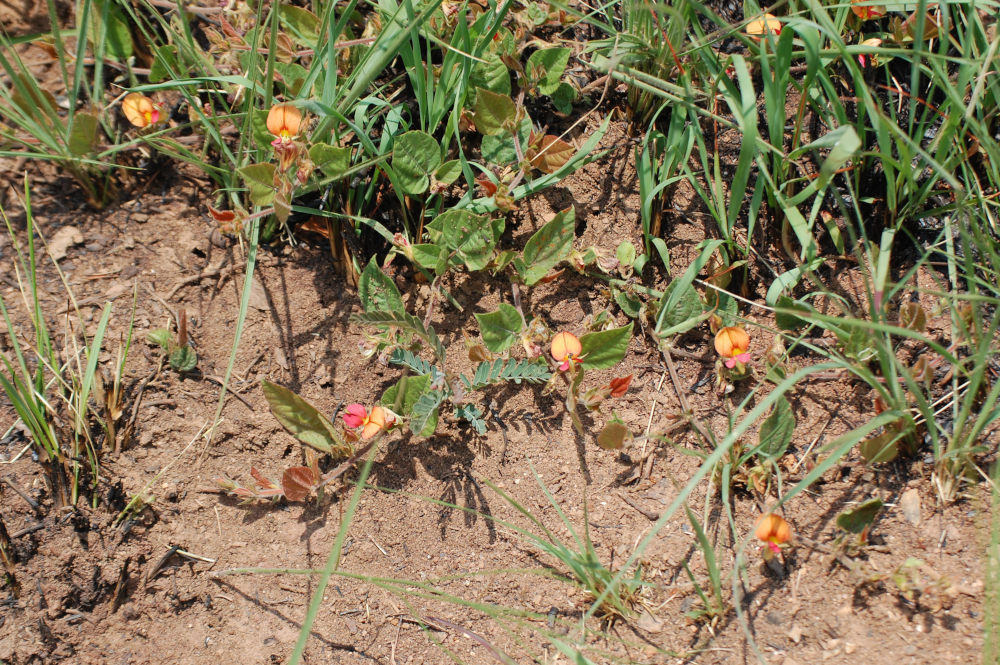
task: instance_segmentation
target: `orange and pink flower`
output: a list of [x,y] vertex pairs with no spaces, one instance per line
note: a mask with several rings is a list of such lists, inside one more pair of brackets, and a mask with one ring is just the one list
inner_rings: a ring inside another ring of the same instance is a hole
[[343,419],[346,426],[352,429],[362,428],[361,439],[368,440],[393,423],[393,417],[381,406],[374,406],[369,413],[362,404],[355,403],[347,406]]
[[791,539],[791,526],[781,517],[772,513],[767,513],[758,522],[755,533],[756,537],[764,543],[772,553],[776,554],[780,552],[780,546]]
[[582,345],[578,338],[569,332],[560,332],[553,337],[550,351],[553,358],[560,363],[559,370],[564,371],[568,370],[573,364],[582,362],[580,355],[582,351]]
[[135,127],[143,128],[157,123],[160,119],[160,111],[150,98],[137,92],[133,92],[126,95],[122,100],[122,110],[127,120]]
[[302,113],[298,108],[289,104],[279,104],[271,107],[266,121],[266,125],[269,132],[276,137],[272,144],[277,147],[291,143],[298,134],[300,130],[302,119]]
[[750,359],[750,355],[748,351],[750,342],[749,336],[743,328],[734,326],[730,326],[719,329],[715,337],[715,349],[723,359],[725,366],[730,369],[748,363]]

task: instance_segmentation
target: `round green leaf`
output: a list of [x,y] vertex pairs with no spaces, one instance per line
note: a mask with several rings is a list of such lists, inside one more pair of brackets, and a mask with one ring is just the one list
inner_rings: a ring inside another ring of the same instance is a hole
[[629,322],[628,326],[583,335],[580,339],[582,348],[581,355],[583,369],[603,369],[612,367],[623,359],[627,351],[632,335],[633,324]]
[[170,366],[176,371],[183,373],[191,371],[197,366],[197,355],[192,347],[185,345],[176,349],[170,354],[169,359]]
[[510,348],[519,337],[524,324],[523,318],[516,308],[503,302],[499,307],[498,311],[484,314],[474,314],[481,328],[481,333],[485,346],[494,353],[501,353]]
[[429,188],[429,176],[441,163],[441,150],[439,144],[430,134],[417,130],[413,130],[405,133],[396,138],[393,148],[392,168],[396,175],[398,184],[406,194],[417,195],[424,193]]

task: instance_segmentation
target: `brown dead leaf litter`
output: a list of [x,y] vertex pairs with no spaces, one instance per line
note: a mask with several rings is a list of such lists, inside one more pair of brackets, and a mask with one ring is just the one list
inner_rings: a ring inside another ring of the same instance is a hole
[[[115,341],[127,326],[133,288],[137,285],[136,336],[126,373],[131,395],[146,381],[133,439],[120,456],[104,459],[100,506],[61,514],[51,510],[40,468],[24,450],[29,442],[19,429],[0,442],[0,510],[13,539],[22,594],[0,611],[0,661],[7,663],[280,663],[290,654],[316,580],[302,575],[212,576],[213,571],[243,567],[322,568],[337,532],[348,491],[321,505],[242,505],[210,491],[220,475],[247,481],[251,465],[273,477],[302,459],[301,446],[272,418],[259,386],[264,379],[290,387],[329,414],[342,402],[373,402],[399,374],[360,356],[361,332],[347,320],[360,309],[356,295],[331,269],[322,243],[306,237],[262,250],[246,326],[218,431],[210,448],[200,435],[214,413],[232,341],[243,277],[243,248],[211,234],[204,184],[188,173],[158,178],[100,214],[87,210],[63,181],[35,174],[32,189],[36,217],[46,236],[68,238],[61,265],[91,328],[106,300],[114,301],[109,338]],[[482,612],[416,596],[402,597],[350,578],[332,578],[307,649],[308,663],[488,663],[496,660],[476,636],[519,662],[567,663],[529,627],[551,625],[573,637],[587,598],[562,581],[520,570],[568,572],[512,530],[486,517],[531,526],[484,483],[492,480],[563,538],[570,537],[533,477],[536,472],[578,531],[586,517],[598,553],[604,563],[624,561],[697,467],[695,435],[680,429],[671,446],[647,447],[653,463],[644,467],[638,448],[618,457],[576,437],[559,401],[525,386],[494,391],[486,436],[445,421],[431,439],[394,438],[379,452],[371,482],[384,490],[366,490],[348,536],[341,568],[352,573],[424,582],[478,604],[541,613],[546,619],[502,626]],[[872,470],[853,454],[787,507],[786,518],[815,547],[797,545],[780,575],[763,566],[753,548],[740,594],[747,629],[769,663],[977,663],[982,645],[982,554],[989,510],[985,493],[942,508],[934,497],[924,456]],[[681,563],[703,582],[708,574],[683,512],[667,523],[643,556],[647,608],[603,636],[596,631],[587,638],[595,662],[708,663],[756,662],[737,614],[730,612],[715,626],[698,625],[684,617],[697,601]],[[621,240],[641,241],[633,145],[617,124],[603,141],[610,154],[524,205],[512,223],[515,244],[570,203],[578,211],[578,244],[612,252]],[[871,394],[854,382],[827,379],[804,382],[789,395],[798,422],[784,482],[795,483],[805,472],[801,454],[865,422],[871,411]],[[869,573],[890,573],[912,556],[922,561],[920,579],[939,582],[940,592],[909,601],[889,583],[867,584],[825,555],[838,512],[876,495],[887,502],[865,561]],[[633,432],[667,428],[680,408],[661,360],[644,336],[637,334],[621,367],[591,375],[594,385],[615,375],[635,374],[631,390],[613,408]],[[626,319],[595,283],[571,275],[531,291],[525,304],[555,327],[578,328],[585,317],[607,309],[624,325]],[[464,358],[464,337],[479,334],[472,315],[511,300],[505,280],[459,277],[449,286],[466,312],[442,308],[434,318],[454,358]],[[697,329],[680,341],[679,379],[700,419],[723,432],[727,421],[709,376],[707,330]],[[158,368],[158,351],[143,341],[148,330],[166,326],[174,308],[186,309],[200,370],[186,377]],[[678,273],[708,230],[689,192],[679,191],[663,228]],[[729,538],[727,511],[703,482],[690,503],[699,518],[707,510],[720,562],[729,571],[737,550]],[[66,291],[48,268],[41,283],[46,313],[61,323]],[[759,508],[747,493],[736,493],[731,512],[740,535],[752,533]],[[118,511],[157,476],[148,510],[112,529]],[[16,302],[8,239],[0,239],[4,299]],[[8,216],[23,229],[16,179],[6,196]],[[0,406],[2,432],[15,422],[9,403]],[[425,296],[411,283],[404,294],[411,309]],[[755,330],[754,350],[761,353],[772,341]],[[761,301],[767,283],[749,284],[750,297]],[[860,281],[848,269],[841,274],[845,290]],[[452,511],[431,499],[456,504],[477,512]]]

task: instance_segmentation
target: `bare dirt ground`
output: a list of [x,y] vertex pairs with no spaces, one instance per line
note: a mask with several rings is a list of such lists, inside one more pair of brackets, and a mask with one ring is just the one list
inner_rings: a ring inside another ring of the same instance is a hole
[[[347,321],[360,308],[355,293],[331,271],[322,241],[264,250],[222,424],[210,448],[199,434],[212,419],[231,344],[242,278],[242,249],[233,242],[212,243],[202,183],[180,175],[151,182],[144,192],[99,214],[77,206],[62,181],[33,181],[35,214],[47,237],[72,224],[85,239],[60,263],[86,319],[93,323],[105,300],[113,300],[112,339],[127,327],[133,285],[138,284],[136,343],[126,373],[133,391],[148,378],[131,445],[117,458],[105,458],[101,506],[63,515],[47,510],[43,477],[28,453],[2,467],[2,475],[41,505],[37,512],[7,484],[0,485],[4,519],[15,540],[22,596],[7,605],[0,628],[0,658],[10,662],[202,663],[223,659],[249,663],[281,662],[293,645],[314,583],[307,576],[263,575],[211,578],[209,572],[237,567],[322,568],[339,523],[346,492],[321,505],[245,506],[210,491],[220,475],[247,481],[251,465],[272,476],[301,459],[300,446],[272,418],[259,387],[263,379],[287,385],[330,414],[342,402],[374,402],[398,374],[360,357],[361,332]],[[570,628],[587,600],[562,582],[509,571],[560,565],[487,516],[530,526],[482,480],[494,481],[558,533],[561,523],[531,474],[535,471],[580,531],[585,501],[592,539],[603,562],[622,561],[650,528],[652,516],[666,508],[698,463],[681,451],[700,444],[685,431],[655,450],[650,475],[636,479],[639,450],[617,457],[577,438],[559,400],[528,387],[496,391],[496,413],[485,436],[448,424],[427,440],[397,439],[378,455],[372,482],[385,491],[368,490],[352,526],[342,568],[356,573],[422,581],[457,573],[504,571],[442,583],[447,591],[476,602],[552,614]],[[979,557],[989,508],[982,496],[943,509],[937,504],[922,457],[875,471],[852,456],[811,493],[792,502],[785,516],[815,547],[796,545],[781,576],[762,565],[753,547],[743,606],[750,632],[769,662],[972,662],[981,645],[982,582]],[[417,598],[401,599],[368,584],[334,577],[310,641],[309,662],[444,663],[449,650],[467,662],[488,662],[486,649],[450,625],[463,626],[520,661],[542,650],[541,640],[502,631],[486,614]],[[711,628],[684,618],[696,599],[680,562],[702,578],[707,574],[687,519],[680,513],[660,533],[644,556],[646,578],[653,583],[644,611],[604,644],[609,659],[628,656],[642,662],[748,662],[754,658],[735,612]],[[580,213],[578,244],[611,251],[627,236],[638,243],[637,199],[631,149],[620,129],[606,140],[613,153],[531,203],[514,219],[515,243],[571,202]],[[866,584],[820,551],[835,536],[837,512],[875,495],[889,505],[874,529],[866,560],[871,572],[888,573],[913,556],[925,563],[919,575],[940,577],[942,593],[911,602],[889,583]],[[804,474],[803,453],[862,423],[871,409],[868,391],[843,379],[801,384],[791,399],[799,427],[786,466],[789,484]],[[667,428],[679,408],[661,359],[641,336],[637,336],[622,367],[598,373],[590,382],[633,372],[633,386],[614,410],[634,432]],[[568,278],[534,290],[525,305],[556,327],[577,327],[585,316],[614,307],[588,279]],[[197,373],[184,377],[159,368],[158,350],[143,341],[146,331],[169,324],[168,308],[185,308],[200,360]],[[681,357],[678,374],[700,418],[725,432],[724,402],[713,391],[710,362]],[[489,311],[509,296],[503,284],[459,277],[451,288],[468,312]],[[693,216],[677,213],[665,230],[676,266],[706,231]],[[436,315],[453,357],[463,357],[463,334],[478,334],[472,317],[446,309]],[[146,487],[153,503],[138,518],[110,528],[124,501]],[[736,495],[733,513],[740,533],[750,534],[760,510],[748,494]],[[65,304],[65,288],[50,269],[42,286],[54,321]],[[907,489],[917,490],[923,508],[917,524],[906,520],[896,504]],[[714,532],[721,561],[731,564],[735,550],[724,528]],[[29,442],[16,432],[0,448],[4,461],[13,459]],[[696,357],[706,353],[705,331],[694,331],[682,346]],[[176,556],[160,561],[173,546],[216,561],[212,564]],[[6,210],[16,227],[24,222],[11,191]],[[18,297],[9,274],[2,293],[9,303]],[[474,509],[478,514],[444,508],[427,497]],[[715,524],[726,518],[715,499],[708,506]],[[411,307],[423,296],[416,285],[406,294]],[[706,483],[691,506],[701,516]],[[13,424],[12,410],[4,406],[0,428]],[[753,350],[764,350],[771,341],[756,335]],[[413,618],[438,623],[425,632]]]
[[[0,614],[0,663],[191,664],[223,661],[256,664],[284,662],[293,648],[315,581],[304,575],[213,576],[232,567],[323,568],[352,485],[321,504],[243,505],[216,492],[216,477],[248,481],[251,465],[272,477],[302,459],[301,446],[273,419],[260,389],[262,379],[288,386],[330,415],[341,403],[376,401],[399,373],[361,357],[362,331],[347,320],[361,309],[355,292],[332,270],[324,240],[300,233],[297,246],[280,243],[261,250],[251,305],[221,423],[210,446],[202,435],[213,418],[233,338],[245,261],[244,246],[218,235],[206,213],[211,188],[193,173],[142,173],[125,188],[118,202],[100,213],[87,208],[70,181],[28,165],[36,220],[47,239],[68,226],[81,234],[60,264],[84,318],[92,329],[106,300],[115,304],[108,335],[112,347],[126,329],[136,288],[136,340],[125,370],[134,434],[120,456],[104,455],[98,508],[55,512],[28,440],[18,428],[0,442],[0,513],[13,539],[21,596],[4,600]],[[372,477],[350,529],[342,571],[429,583],[476,604],[478,610],[389,591],[345,576],[332,578],[306,652],[309,663],[487,663],[495,658],[475,635],[519,662],[565,663],[530,625],[574,633],[587,596],[551,576],[568,572],[498,520],[532,526],[485,482],[494,482],[563,538],[570,538],[535,478],[536,473],[580,534],[587,523],[600,560],[613,566],[627,557],[698,466],[699,438],[685,429],[674,430],[669,444],[650,444],[618,456],[576,436],[560,400],[528,385],[495,390],[480,406],[491,413],[485,437],[445,419],[433,438],[395,436],[378,454]],[[704,584],[707,572],[688,519],[678,512],[645,551],[643,610],[590,642],[596,662],[697,663],[755,662],[748,632],[767,663],[977,663],[982,644],[982,554],[990,510],[985,492],[943,508],[933,492],[925,449],[912,458],[873,470],[854,452],[784,512],[799,537],[779,571],[764,566],[753,543],[744,552],[750,563],[738,607],[710,626],[684,616],[698,602],[682,563]],[[508,224],[511,246],[518,246],[557,211],[573,204],[577,212],[577,248],[595,246],[609,254],[625,238],[642,245],[632,144],[622,123],[603,140],[610,154],[523,206]],[[803,477],[813,451],[872,417],[869,389],[843,378],[804,381],[790,395],[798,427],[784,466],[786,487]],[[644,335],[637,334],[621,367],[590,375],[588,386],[632,373],[632,387],[613,409],[633,432],[667,431],[681,408],[660,356]],[[554,327],[581,331],[583,318],[607,310],[623,325],[628,321],[594,281],[572,275],[532,290],[524,304]],[[680,341],[679,382],[700,420],[721,433],[743,388],[727,398],[716,395],[708,331],[699,327]],[[434,320],[454,363],[465,362],[464,336],[479,335],[472,313],[491,311],[511,297],[505,280],[458,276],[447,286],[466,311],[441,307]],[[726,572],[752,532],[761,508],[748,492],[736,492],[730,509],[741,542],[731,543],[728,512],[708,480],[693,493],[692,510],[715,526],[709,531]],[[837,513],[873,496],[886,500],[859,571],[852,572],[830,557]],[[675,274],[683,271],[711,229],[690,192],[680,191],[663,224]],[[185,309],[199,358],[198,371],[184,377],[162,367],[159,350],[144,341],[147,331],[166,326],[177,309]],[[3,206],[15,229],[24,230],[22,163],[0,159]],[[46,313],[56,331],[65,327],[66,289],[49,264],[41,283]],[[937,581],[936,590],[909,599],[892,581],[871,582],[914,557],[922,584]],[[19,301],[11,241],[0,234],[0,293],[15,309]],[[112,527],[126,500],[145,491],[149,508]],[[489,616],[491,606],[544,614],[502,625]],[[426,293],[402,278],[408,309],[420,309]],[[842,290],[860,296],[858,274],[849,268],[838,275]],[[0,19],[21,16],[28,26],[38,17],[0,0]],[[904,515],[899,503],[906,492],[919,499],[919,516]],[[16,422],[11,405],[0,401],[0,433]],[[755,330],[752,350],[759,355],[772,343],[768,333]],[[746,296],[761,301],[767,282],[748,282]],[[176,547],[210,561],[167,555]],[[747,310],[747,317],[768,324],[762,312]]]

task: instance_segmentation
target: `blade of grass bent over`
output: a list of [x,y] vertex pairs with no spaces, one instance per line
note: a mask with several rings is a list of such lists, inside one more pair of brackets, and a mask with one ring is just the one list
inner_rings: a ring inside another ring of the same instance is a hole
[[344,542],[358,505],[377,452],[379,446],[373,445],[353,491],[350,502],[341,521],[341,525],[329,554],[326,565],[314,592],[294,649],[288,661],[288,665],[298,665],[304,651],[313,624],[323,601],[323,597],[330,578],[339,565]]

